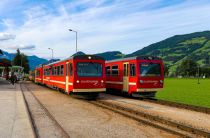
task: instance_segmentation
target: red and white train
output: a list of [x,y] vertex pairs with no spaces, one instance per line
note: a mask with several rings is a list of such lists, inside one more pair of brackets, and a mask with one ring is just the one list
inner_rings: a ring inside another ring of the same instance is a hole
[[106,62],[106,86],[107,90],[114,89],[115,91],[118,90],[126,93],[135,97],[154,97],[156,92],[161,89],[163,88],[164,76],[164,68],[163,63],[161,59],[157,57],[142,56],[138,56],[138,57],[127,58],[114,60]]
[[106,77],[105,74],[105,60],[102,58],[98,56],[90,55],[77,55],[64,60],[52,63],[38,67],[35,70],[35,83],[39,83],[42,84],[59,89],[60,90],[64,91],[69,94],[71,93],[80,94],[91,94],[96,95],[101,92],[105,92],[106,91],[105,82]]

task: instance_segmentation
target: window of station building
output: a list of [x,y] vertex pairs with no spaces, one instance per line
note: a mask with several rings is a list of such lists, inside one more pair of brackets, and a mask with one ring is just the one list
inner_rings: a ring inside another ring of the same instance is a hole
[[74,75],[73,74],[73,67],[72,63],[69,64],[69,68],[70,76]]
[[110,66],[107,66],[106,69],[106,76],[110,76],[111,75]]
[[64,75],[64,65],[61,65],[60,68],[60,75]]
[[136,68],[135,64],[130,64],[130,76],[136,76]]
[[112,65],[112,72],[111,70],[112,74],[111,72],[112,76],[118,76],[119,72],[118,67],[118,65],[114,65],[113,67]]

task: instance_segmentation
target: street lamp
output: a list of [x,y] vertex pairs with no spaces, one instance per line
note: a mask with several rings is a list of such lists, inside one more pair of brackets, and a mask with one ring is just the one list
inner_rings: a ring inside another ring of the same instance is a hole
[[52,51],[52,61],[53,59],[53,49],[51,48],[47,48]]
[[76,54],[77,52],[77,31],[70,29],[68,30],[74,32],[75,32],[76,36]]
[[197,84],[200,84],[199,77],[200,76],[200,72],[199,68],[200,68],[198,64],[198,80]]

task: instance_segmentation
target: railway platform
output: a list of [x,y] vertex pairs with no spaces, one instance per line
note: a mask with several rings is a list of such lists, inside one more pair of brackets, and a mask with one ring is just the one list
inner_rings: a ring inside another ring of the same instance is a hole
[[0,137],[9,138],[23,138],[21,137],[33,138],[35,137],[32,125],[30,119],[25,103],[22,92],[21,93],[20,85],[18,84],[12,85],[7,81],[0,78]]

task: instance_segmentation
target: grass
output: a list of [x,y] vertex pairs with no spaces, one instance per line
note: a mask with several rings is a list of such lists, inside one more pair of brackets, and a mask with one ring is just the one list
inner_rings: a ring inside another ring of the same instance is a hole
[[158,92],[156,96],[159,99],[176,102],[182,103],[186,104],[199,106],[206,107],[210,108],[210,79],[200,79],[200,84],[197,84],[197,79],[184,79],[170,78],[166,78],[164,84],[164,88],[163,90]]
[[194,44],[203,44],[207,39],[204,37],[196,37],[198,38],[194,38],[190,40],[186,40],[186,41],[179,43],[183,45]]

